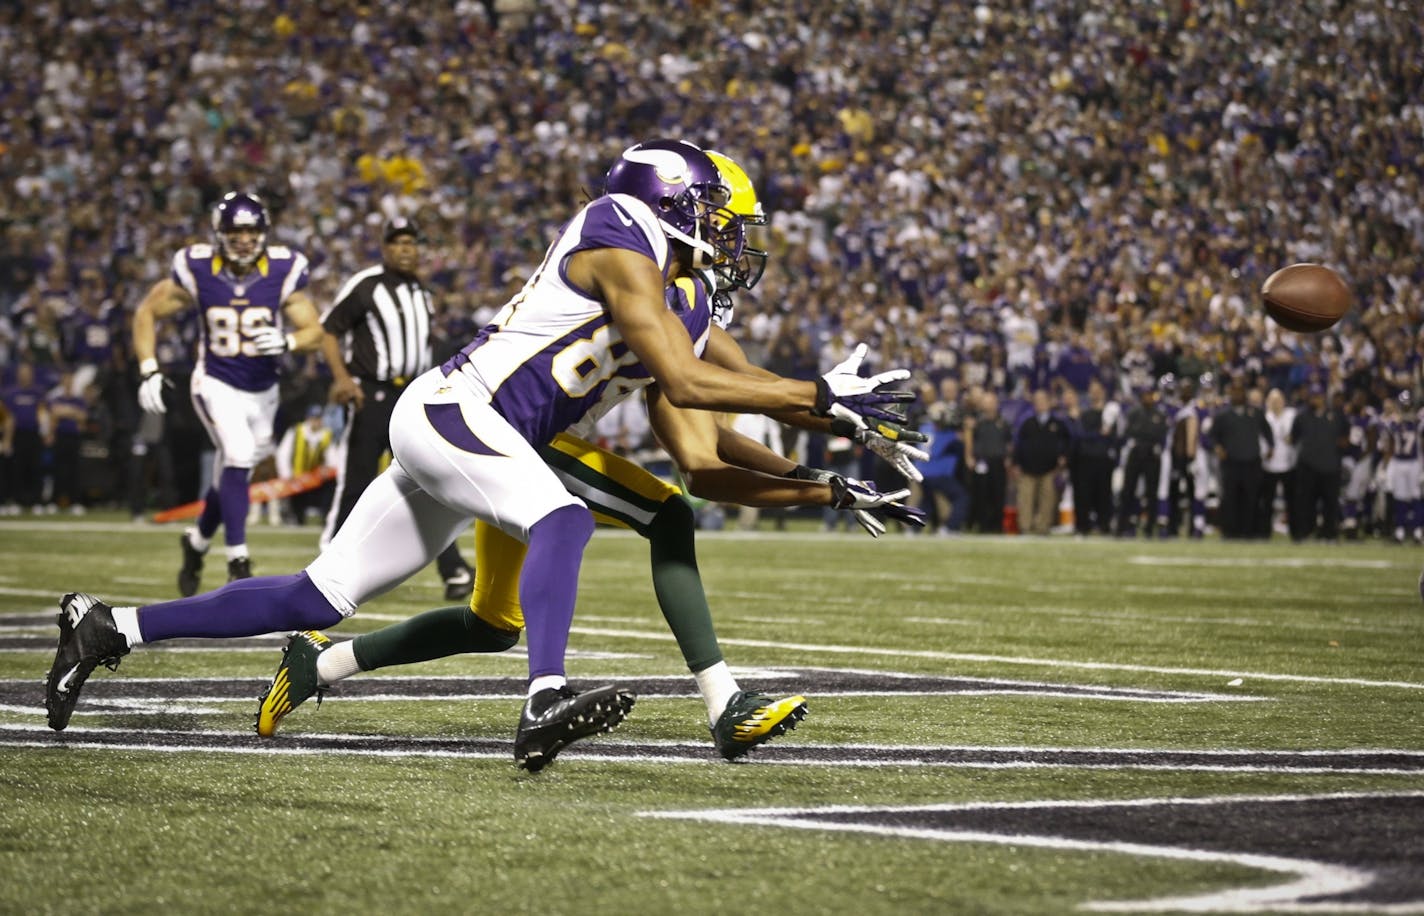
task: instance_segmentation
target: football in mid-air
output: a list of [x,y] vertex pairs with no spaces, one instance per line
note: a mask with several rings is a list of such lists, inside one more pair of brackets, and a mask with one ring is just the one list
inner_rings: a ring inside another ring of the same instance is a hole
[[1310,263],[1297,263],[1276,271],[1264,282],[1261,293],[1266,311],[1277,324],[1291,331],[1307,333],[1319,332],[1336,324],[1350,308],[1352,297],[1349,288],[1336,272],[1322,265]]

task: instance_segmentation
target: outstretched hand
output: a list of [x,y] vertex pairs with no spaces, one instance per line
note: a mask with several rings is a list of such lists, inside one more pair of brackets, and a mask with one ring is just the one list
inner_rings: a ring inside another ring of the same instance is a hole
[[851,511],[862,526],[874,538],[886,531],[885,519],[890,519],[915,527],[924,527],[926,523],[926,514],[923,510],[903,504],[903,500],[911,494],[908,488],[884,493],[877,490],[872,483],[836,476],[829,481],[833,492],[832,508]]
[[838,404],[863,417],[887,420],[895,423],[904,418],[886,406],[913,401],[916,397],[911,390],[885,388],[890,384],[908,379],[911,373],[906,369],[894,369],[866,378],[858,374],[867,350],[866,344],[857,345],[850,356],[817,380],[817,400],[813,413],[818,416],[829,416],[834,406]]
[[840,403],[831,407],[831,430],[835,435],[844,436],[865,446],[895,468],[897,472],[909,480],[919,482],[923,480],[923,476],[913,463],[929,460],[930,454],[912,444],[928,442],[928,436],[889,420],[867,420]]

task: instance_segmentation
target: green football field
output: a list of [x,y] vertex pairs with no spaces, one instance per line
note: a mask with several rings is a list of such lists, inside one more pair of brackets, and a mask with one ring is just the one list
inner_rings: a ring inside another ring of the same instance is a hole
[[[255,699],[280,657],[281,636],[141,649],[91,679],[67,732],[45,727],[41,682],[52,657],[57,597],[74,589],[127,605],[174,598],[178,529],[93,518],[0,521],[0,913],[707,913],[1424,912],[1424,608],[1416,585],[1424,550],[1380,544],[1316,545],[913,537],[806,533],[707,534],[699,540],[703,570],[727,658],[744,687],[806,694],[811,714],[797,729],[733,765],[714,757],[701,702],[652,599],[645,543],[623,533],[599,532],[585,560],[568,666],[574,686],[623,680],[640,698],[618,731],[574,746],[537,776],[517,771],[509,752],[526,663],[523,649],[359,676],[291,715],[275,740],[252,734]],[[429,569],[332,632],[339,639],[444,603],[438,576]],[[317,530],[257,527],[249,533],[257,573],[295,572],[313,556]],[[209,587],[221,580],[220,546],[209,561]]]

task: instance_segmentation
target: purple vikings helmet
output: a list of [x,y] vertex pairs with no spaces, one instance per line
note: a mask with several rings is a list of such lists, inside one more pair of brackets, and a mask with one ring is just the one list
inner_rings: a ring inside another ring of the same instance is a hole
[[693,268],[708,269],[719,256],[736,261],[741,255],[746,233],[741,219],[726,208],[731,196],[731,191],[712,159],[697,146],[681,140],[655,140],[635,145],[624,151],[608,172],[605,185],[605,194],[624,194],[641,200],[651,208],[668,237],[689,246],[693,253]]
[[[265,249],[266,234],[270,222],[266,207],[256,195],[243,192],[230,192],[224,196],[214,209],[212,215],[212,224],[219,250],[225,258],[237,266],[245,267],[255,262]],[[235,244],[235,240],[228,238],[229,234],[243,230],[252,230],[258,233],[255,244]]]

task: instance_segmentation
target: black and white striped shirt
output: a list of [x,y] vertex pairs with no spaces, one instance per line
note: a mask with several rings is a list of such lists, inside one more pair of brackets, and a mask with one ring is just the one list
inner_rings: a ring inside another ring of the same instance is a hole
[[377,265],[353,275],[340,291],[335,302],[321,318],[324,329],[343,342],[343,353],[349,371],[354,377],[367,381],[405,383],[431,367],[433,359],[431,337],[433,310],[431,294],[415,277],[389,270],[383,265]]

